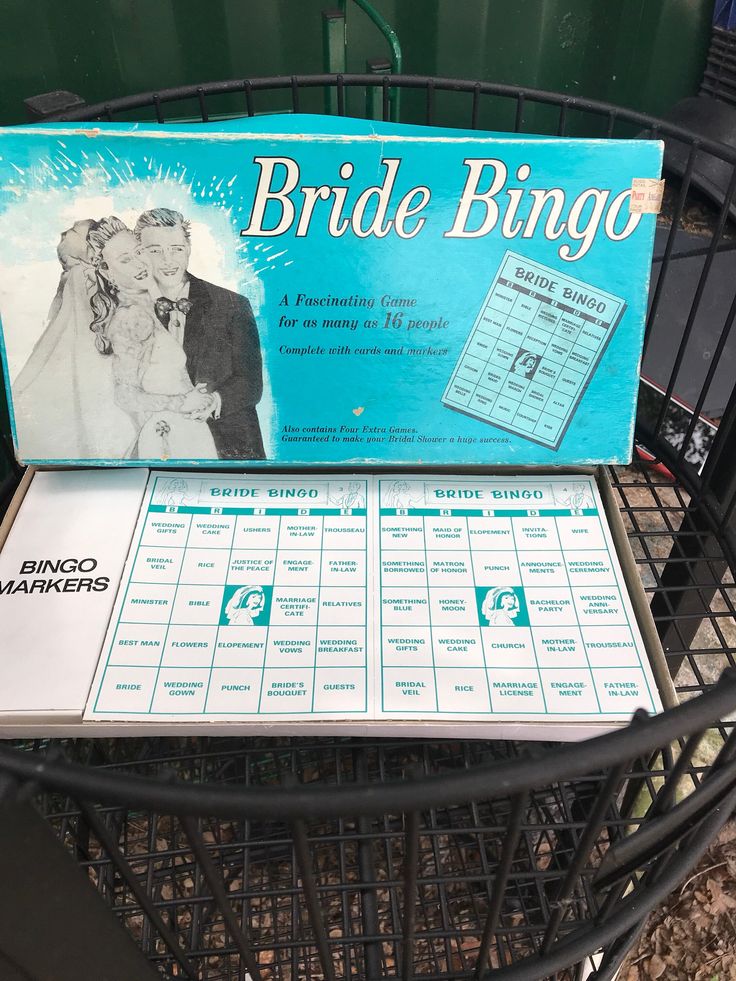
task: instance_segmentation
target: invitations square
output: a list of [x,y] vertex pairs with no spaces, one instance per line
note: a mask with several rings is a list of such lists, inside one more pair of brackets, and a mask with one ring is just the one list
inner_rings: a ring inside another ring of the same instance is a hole
[[520,553],[528,550],[533,552],[544,551],[553,551],[559,553],[560,549],[560,543],[557,532],[556,518],[551,517],[521,516],[514,519],[513,528],[516,548]]

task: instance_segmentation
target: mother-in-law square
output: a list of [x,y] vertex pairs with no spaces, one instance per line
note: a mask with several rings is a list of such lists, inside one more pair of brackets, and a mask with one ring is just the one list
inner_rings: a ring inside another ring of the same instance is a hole
[[263,393],[262,360],[258,331],[249,301],[243,296],[192,275],[188,269],[191,251],[191,225],[180,212],[158,207],[141,213],[132,229],[116,216],[79,221],[62,235],[58,251],[62,274],[45,329],[13,386],[18,443],[26,460],[61,455],[77,460],[263,459],[265,454],[256,407]]

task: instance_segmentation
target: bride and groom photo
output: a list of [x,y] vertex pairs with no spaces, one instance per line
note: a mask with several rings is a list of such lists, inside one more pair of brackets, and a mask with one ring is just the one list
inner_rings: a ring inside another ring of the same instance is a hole
[[78,221],[61,236],[57,254],[63,271],[45,328],[12,386],[20,447],[26,458],[63,455],[79,459],[191,460],[202,459],[256,460],[266,458],[256,407],[263,393],[262,358],[258,331],[250,303],[244,296],[194,276],[189,270],[191,251],[191,223],[179,212],[163,207],[142,212],[131,227],[116,216]]

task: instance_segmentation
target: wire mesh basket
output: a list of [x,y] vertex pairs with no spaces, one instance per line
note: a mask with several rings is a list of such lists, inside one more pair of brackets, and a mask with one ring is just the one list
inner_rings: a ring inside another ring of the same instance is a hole
[[[735,663],[734,599],[736,482],[732,466],[736,422],[731,333],[736,311],[736,277],[727,275],[736,252],[728,215],[736,183],[736,152],[672,125],[622,108],[552,93],[471,81],[383,75],[325,75],[234,80],[143,94],[68,112],[66,120],[201,120],[278,111],[389,115],[393,94],[400,91],[403,115],[417,122],[512,131],[615,138],[648,133],[686,149],[684,169],[670,190],[658,233],[645,342],[644,370],[654,377],[642,385],[636,431],[638,459],[634,466],[608,469],[682,705],[652,720],[639,716],[622,732],[570,747],[512,742],[336,739],[208,739],[85,740],[0,747],[0,853],[5,871],[0,882],[0,967],[9,979],[148,978],[235,979],[470,979],[613,978],[647,911],[682,877],[730,814],[736,800],[736,741],[729,718],[736,705],[736,681],[727,668]],[[718,202],[696,196],[702,155],[717,159],[731,176]]]

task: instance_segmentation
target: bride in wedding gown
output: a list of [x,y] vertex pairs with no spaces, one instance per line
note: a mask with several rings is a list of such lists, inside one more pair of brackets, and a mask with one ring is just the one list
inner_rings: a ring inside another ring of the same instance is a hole
[[20,457],[24,460],[113,460],[122,458],[135,441],[136,433],[133,419],[114,402],[112,368],[100,354],[90,327],[93,316],[90,303],[91,296],[97,291],[97,275],[90,259],[87,235],[93,223],[81,220],[61,236],[58,252],[63,271],[45,328],[26,363],[12,384],[13,411]]

